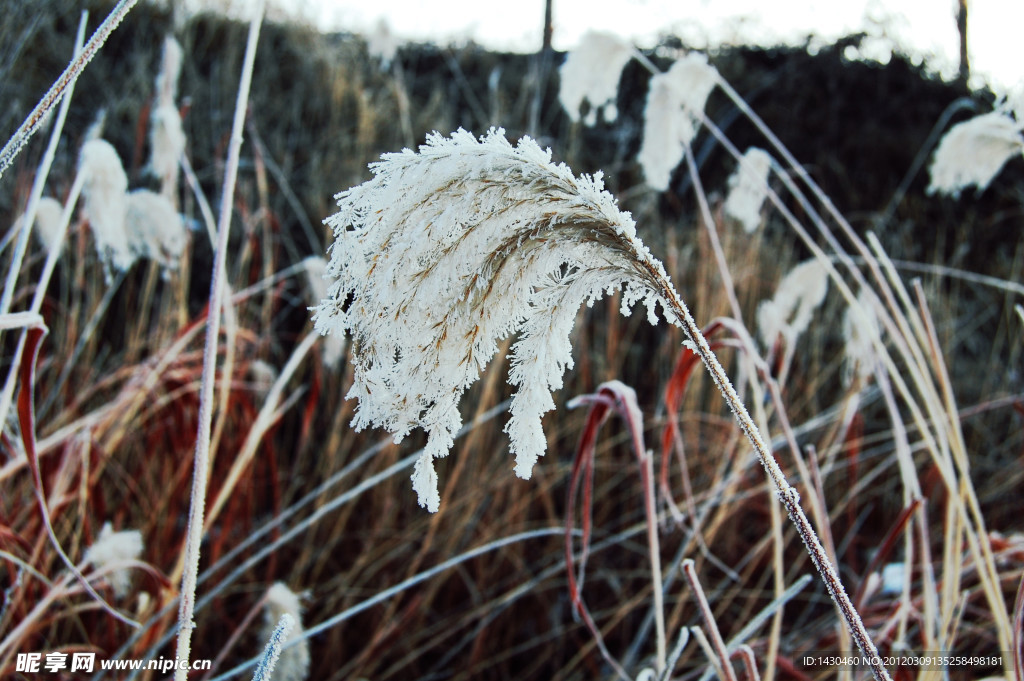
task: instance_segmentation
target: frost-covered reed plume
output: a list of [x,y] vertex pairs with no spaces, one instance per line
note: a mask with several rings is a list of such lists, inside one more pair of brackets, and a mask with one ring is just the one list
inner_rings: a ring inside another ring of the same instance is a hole
[[179,110],[176,104],[177,88],[183,57],[183,51],[180,45],[171,35],[165,38],[161,69],[156,79],[156,100],[151,116],[151,156],[148,168],[155,176],[161,179],[161,193],[167,196],[173,196],[176,186],[179,160],[185,149],[186,139]]
[[761,210],[769,191],[768,178],[772,163],[771,156],[762,149],[751,147],[745,153],[735,171],[728,181],[730,190],[723,207],[726,214],[740,223],[748,234],[754,232],[761,222]]
[[371,58],[379,60],[381,70],[387,70],[391,65],[401,45],[400,39],[395,35],[386,19],[381,17],[370,34],[366,35],[367,51]]
[[[622,288],[624,312],[641,300],[654,324],[659,302],[667,319],[679,325],[730,406],[771,480],[864,655],[878,654],[799,503],[799,494],[790,486],[759,431],[661,265],[636,236],[635,223],[603,188],[601,175],[577,177],[527,137],[513,147],[498,129],[479,139],[461,129],[449,138],[433,133],[419,150],[388,154],[371,166],[374,178],[337,195],[339,212],[326,220],[336,233],[327,273],[337,278],[314,315],[317,330],[329,334],[351,333],[354,380],[348,396],[359,399],[353,423],[358,429],[372,424],[389,429],[398,441],[416,427],[429,435],[412,477],[420,503],[433,511],[440,505],[433,459],[448,454],[461,421],[459,399],[498,350],[498,341],[516,333],[520,339],[511,348],[509,381],[515,388],[507,430],[518,476],[527,477],[547,446],[540,417],[555,406],[550,392],[560,387],[564,371],[572,366],[570,337],[579,307]],[[876,678],[887,679],[884,668],[877,668]]]
[[807,328],[815,311],[821,304],[827,295],[829,279],[827,267],[815,258],[800,263],[787,273],[780,283],[773,298],[762,301],[758,306],[757,317],[759,331],[764,344],[770,348],[780,335],[789,347],[793,346],[798,338]]
[[599,110],[607,122],[614,121],[617,116],[616,101],[619,81],[624,67],[636,53],[633,46],[614,34],[597,31],[588,31],[583,36],[579,45],[569,53],[560,70],[559,100],[571,120],[577,123],[580,119],[580,110],[585,100],[589,103],[589,110],[582,120],[586,126],[596,125]]
[[261,633],[262,640],[269,642],[283,616],[288,615],[295,622],[286,633],[281,645],[286,646],[294,641],[300,641],[281,650],[272,668],[274,681],[303,681],[308,675],[310,656],[308,641],[303,639],[302,608],[299,595],[290,590],[284,583],[277,582],[266,593],[266,608],[264,624]]
[[[33,233],[41,245],[47,252],[53,249],[59,236],[61,236],[60,231],[63,225],[61,219],[63,211],[62,203],[51,197],[42,197],[38,203],[33,229]],[[19,230],[25,228],[25,214],[21,214],[15,222],[14,229]]]
[[128,561],[137,560],[142,553],[143,543],[141,532],[137,530],[129,530],[114,532],[109,522],[104,524],[97,539],[86,551],[83,562],[92,566],[98,570],[109,570],[105,576],[116,597],[123,598],[131,587],[131,573],[125,564]]
[[636,237],[634,222],[603,189],[601,177],[576,177],[527,137],[514,148],[497,129],[479,140],[461,129],[449,139],[433,133],[419,151],[388,154],[372,167],[374,179],[338,195],[340,211],[327,220],[337,235],[327,273],[337,278],[315,315],[317,329],[326,334],[352,333],[355,377],[349,396],[359,398],[355,426],[378,425],[392,431],[397,442],[417,426],[429,434],[425,451],[416,465],[413,480],[420,504],[436,511],[439,501],[432,458],[446,456],[461,425],[458,400],[496,353],[499,341],[517,332],[521,338],[512,348],[510,382],[517,387],[507,427],[517,475],[527,479],[546,446],[540,417],[554,407],[550,392],[561,387],[563,371],[572,366],[570,336],[579,306],[625,284],[625,306],[644,298],[652,317],[655,303],[666,293],[667,278],[662,267]]
[[929,194],[938,193],[958,196],[962,190],[972,185],[983,191],[1009,160],[1024,153],[1024,120],[1014,117],[1007,108],[1001,108],[953,126],[943,137],[934,155],[930,169],[930,184],[927,190]]
[[189,238],[184,222],[171,201],[167,196],[145,189],[136,189],[127,195],[126,231],[130,249],[134,255],[152,260],[160,264],[166,273],[178,269],[180,259],[188,244]]
[[116,150],[104,139],[91,139],[84,144],[80,153],[79,170],[82,178],[84,203],[83,212],[88,219],[93,232],[97,252],[110,279],[111,269],[126,272],[139,257],[153,260],[162,266],[166,272],[176,270],[180,258],[189,243],[188,231],[169,198],[146,189],[127,191],[128,181]]
[[[305,272],[307,297],[312,305],[318,305],[320,301],[328,297],[328,290],[332,281],[327,274],[327,260],[317,256],[311,256],[304,259],[302,263]],[[322,359],[324,364],[332,369],[337,367],[345,352],[346,344],[346,336],[342,333],[336,333],[323,338],[322,353]]]
[[655,75],[651,78],[645,112],[645,124],[643,138],[638,158],[648,185],[660,191],[668,189],[672,172],[684,157],[686,147],[691,143],[697,132],[700,119],[708,97],[719,80],[718,72],[708,61],[706,55],[692,52],[674,63],[667,72]]
[[79,154],[79,169],[84,181],[82,193],[84,198],[83,210],[93,231],[97,252],[109,276],[111,268],[120,271],[129,270],[135,259],[126,233],[127,191],[128,181],[119,156],[111,144],[103,139],[91,139],[84,144]]
[[849,387],[855,377],[863,382],[870,378],[880,361],[875,346],[881,336],[881,327],[871,298],[862,290],[858,295],[856,303],[849,306],[844,316],[843,327],[843,334],[845,346],[845,355],[843,373],[843,383]]

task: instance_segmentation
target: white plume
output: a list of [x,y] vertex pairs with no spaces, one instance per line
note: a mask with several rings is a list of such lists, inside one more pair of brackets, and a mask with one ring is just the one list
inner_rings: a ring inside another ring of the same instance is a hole
[[634,54],[633,46],[610,32],[588,31],[583,36],[579,45],[568,54],[560,69],[559,100],[572,121],[577,123],[580,119],[580,109],[585,101],[589,102],[590,108],[584,119],[585,125],[592,126],[596,123],[598,110],[602,111],[605,121],[612,122],[617,116],[616,99],[622,71]]
[[761,222],[761,210],[768,193],[768,178],[772,160],[769,154],[761,149],[752,146],[746,151],[733,175],[729,179],[730,190],[724,205],[725,213],[740,223],[748,234],[754,232]]
[[1020,134],[1024,124],[1012,117],[1008,111],[996,110],[953,126],[943,137],[934,155],[930,168],[931,181],[927,190],[929,194],[939,193],[957,196],[965,188],[972,185],[983,191],[1009,159],[1024,153],[1024,137]]
[[811,259],[797,265],[782,279],[773,298],[760,302],[757,313],[758,327],[762,340],[767,347],[772,347],[780,334],[789,346],[794,345],[797,339],[807,328],[815,311],[824,300],[828,289],[828,270],[818,259]]
[[428,432],[427,445],[415,468],[413,483],[421,504],[435,511],[440,503],[432,458],[447,455],[462,421],[458,406],[461,394],[476,381],[504,337],[520,335],[511,352],[509,382],[517,387],[507,428],[518,475],[526,478],[547,447],[540,417],[555,406],[550,392],[561,387],[563,372],[572,365],[570,336],[579,306],[625,284],[624,309],[643,298],[651,318],[659,295],[654,291],[667,280],[663,268],[636,237],[634,222],[604,190],[600,175],[577,177],[527,137],[513,147],[497,129],[479,140],[461,129],[448,139],[434,132],[420,150],[389,154],[371,166],[374,178],[337,196],[340,210],[326,221],[336,232],[327,274],[337,278],[314,317],[319,332],[353,335],[354,382],[348,396],[360,400],[353,423],[358,429],[372,424],[389,429],[398,442],[415,427]]
[[125,225],[127,209],[127,178],[116,150],[104,139],[92,139],[83,145],[79,158],[79,171],[84,177],[83,191],[84,203],[83,211],[88,219],[94,235],[98,255],[103,263],[109,280],[111,267],[122,272],[129,269],[136,258],[129,246]]
[[642,167],[647,184],[661,192],[668,188],[672,171],[684,157],[685,146],[691,143],[697,132],[697,126],[708,97],[718,81],[718,73],[702,53],[690,53],[673,64],[667,72],[651,77],[645,112],[645,127],[638,159]]

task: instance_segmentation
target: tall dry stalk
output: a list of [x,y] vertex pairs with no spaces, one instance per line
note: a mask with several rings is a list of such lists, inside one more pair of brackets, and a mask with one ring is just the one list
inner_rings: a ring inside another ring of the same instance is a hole
[[[204,527],[204,513],[210,465],[211,428],[214,405],[214,389],[221,308],[224,304],[225,272],[228,238],[243,131],[256,49],[264,12],[265,0],[259,0],[250,26],[236,104],[226,165],[208,309],[208,316],[198,418],[199,422],[194,462],[192,493],[185,551],[179,612],[179,630],[176,655],[179,662],[188,662],[190,655],[191,635],[195,625],[193,618],[201,545]],[[187,681],[187,665],[181,665],[175,672],[175,681]]]

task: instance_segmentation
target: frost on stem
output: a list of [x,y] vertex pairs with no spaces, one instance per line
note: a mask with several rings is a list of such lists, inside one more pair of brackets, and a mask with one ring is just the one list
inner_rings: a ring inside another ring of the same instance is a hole
[[632,45],[611,33],[596,31],[589,31],[583,35],[579,45],[568,54],[560,69],[559,100],[572,122],[580,121],[580,109],[586,99],[591,107],[583,119],[584,125],[591,126],[596,124],[599,109],[605,120],[611,123],[617,116],[616,99],[622,70],[635,53]]
[[[263,640],[267,641],[272,639],[283,616],[288,616],[294,623],[283,633],[279,648],[279,655],[270,669],[274,672],[272,678],[276,681],[304,681],[308,676],[310,657],[308,640],[303,638],[302,614],[303,610],[300,599],[300,595],[293,592],[283,582],[277,582],[267,591],[266,598],[265,620],[260,635]],[[280,651],[280,646],[284,646],[297,640],[301,642]]]
[[513,147],[498,129],[479,139],[461,129],[448,138],[434,132],[419,150],[388,154],[371,166],[374,178],[337,196],[340,211],[326,220],[336,233],[327,274],[337,279],[313,315],[317,330],[325,334],[351,333],[354,380],[349,396],[359,400],[353,424],[357,429],[372,425],[387,428],[398,442],[415,427],[427,431],[428,442],[414,469],[413,484],[421,505],[435,511],[440,503],[432,458],[446,456],[462,423],[458,405],[462,393],[476,381],[504,338],[519,334],[511,350],[509,382],[516,387],[506,428],[519,477],[527,478],[547,446],[540,417],[555,406],[550,392],[561,387],[563,372],[572,366],[570,336],[579,307],[625,285],[623,310],[643,299],[651,321],[668,276],[635,234],[635,223],[603,188],[601,175],[576,177],[565,164],[553,165],[548,152],[526,137]]
[[1011,116],[1009,111],[998,109],[953,126],[943,137],[934,155],[930,169],[930,183],[927,190],[929,194],[940,193],[957,197],[964,188],[974,184],[981,193],[1009,160],[1024,153],[1024,138],[1021,134],[1024,122]]
[[638,156],[647,184],[661,192],[668,188],[672,172],[683,158],[686,146],[691,143],[697,132],[697,126],[708,97],[718,81],[718,72],[707,60],[706,54],[690,53],[672,65],[668,71],[651,78],[644,116],[645,122],[642,144]]

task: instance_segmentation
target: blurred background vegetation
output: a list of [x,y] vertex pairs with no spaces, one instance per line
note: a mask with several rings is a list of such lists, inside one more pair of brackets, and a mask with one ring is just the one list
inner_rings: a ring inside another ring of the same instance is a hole
[[[369,53],[361,35],[322,35],[308,25],[269,22],[261,30],[227,268],[236,292],[313,255],[324,255],[331,239],[321,221],[333,211],[333,195],[370,177],[366,166],[385,152],[421,144],[426,133],[504,127],[510,140],[530,134],[578,172],[605,171],[607,187],[635,217],[642,237],[665,265],[701,324],[730,312],[684,168],[663,195],[644,188],[637,161],[649,73],[633,61],[622,74],[616,122],[588,128],[572,124],[557,102],[559,52],[546,72],[538,55],[498,54],[474,45],[405,44],[387,67]],[[954,199],[925,196],[927,157],[945,111],[955,123],[992,107],[994,95],[939,80],[898,54],[887,66],[847,59],[858,35],[821,49],[742,47],[711,52],[711,61],[763,118],[860,233],[873,229],[906,278],[921,277],[962,412],[975,484],[990,528],[1013,538],[1022,528],[1021,327],[1012,310],[1020,292],[966,281],[938,267],[982,274],[1010,283],[1024,281],[1024,163],[1012,161],[985,192]],[[48,484],[64,486],[55,522],[69,554],[89,544],[105,521],[144,532],[144,559],[162,575],[171,575],[183,545],[201,360],[199,340],[188,341],[152,386],[140,383],[157,358],[203,319],[212,253],[201,232],[194,233],[190,265],[169,282],[138,264],[115,293],[96,333],[62,383],[58,377],[106,292],[84,228],[70,240],[45,316],[51,329],[39,368],[40,439],[52,438],[45,462]],[[306,623],[315,623],[434,564],[499,536],[565,522],[565,484],[583,419],[564,403],[614,377],[636,387],[655,444],[665,415],[662,392],[681,346],[679,332],[618,315],[615,299],[583,311],[575,348],[577,362],[545,423],[550,451],[528,482],[515,479],[500,416],[468,434],[439,466],[443,509],[433,516],[418,509],[405,472],[389,478],[243,572],[199,615],[193,657],[227,656],[222,671],[263,647],[245,620],[269,585],[279,580],[307,594]],[[582,679],[608,676],[588,633],[571,615],[557,536],[511,546],[467,563],[313,638],[311,679]],[[104,136],[120,153],[132,187],[156,186],[145,174],[149,112],[165,34],[174,34],[186,54],[178,89],[191,163],[207,197],[218,197],[247,27],[213,13],[198,14],[176,28],[169,10],[141,1],[80,78],[46,193],[63,199],[73,181],[78,149],[102,110]],[[708,381],[694,377],[681,416],[694,492],[709,511],[702,532],[711,551],[740,581],[699,560],[715,614],[728,639],[771,600],[771,529],[763,474],[744,460],[726,409]],[[203,549],[205,567],[387,435],[349,431],[348,370],[314,361],[290,384],[294,400],[266,437]],[[843,576],[855,590],[902,507],[883,406],[866,401],[841,453],[849,463],[824,481]],[[263,404],[252,365],[282,366],[309,325],[304,279],[292,276],[239,303],[233,372],[212,481],[213,497]],[[82,8],[96,25],[114,3],[100,0],[0,0],[0,129],[12,131],[66,65]],[[614,651],[638,661],[651,652],[640,637],[651,586],[638,533],[591,557],[586,596]],[[771,212],[756,235],[747,235],[715,214],[747,323],[784,274],[809,253]],[[785,395],[790,421],[804,425],[841,400],[842,305],[826,303],[801,343]],[[595,512],[596,543],[637,526],[644,517],[638,480],[619,425],[611,424],[599,453]],[[23,469],[3,482],[0,542],[48,575],[61,569],[42,537],[28,477]],[[37,623],[24,651],[82,645],[111,656],[127,638],[128,630],[92,610],[69,611]],[[817,582],[787,608],[781,656],[837,646],[834,610]],[[36,138],[0,183],[0,219],[10,225],[22,211],[45,143]],[[720,207],[735,161],[704,134],[694,146],[711,207]],[[724,97],[714,93],[706,112],[741,150],[764,142]],[[465,402],[467,421],[507,397],[503,362],[497,358]],[[981,605],[965,585],[962,639],[967,650],[992,651],[995,644]],[[8,625],[31,612],[44,587],[38,583],[13,596],[19,572],[10,562],[0,572]],[[174,582],[140,575],[127,608],[149,616],[176,593]],[[344,484],[351,486],[410,454],[418,440],[386,445]],[[697,622],[691,598],[679,581],[668,592],[672,628]],[[797,537],[786,531],[787,583],[812,570]],[[1010,602],[1024,558],[1024,542],[1008,538],[1004,566]],[[667,562],[693,540],[686,527],[667,523],[661,541]],[[173,614],[161,617],[126,656],[157,650],[159,635],[174,628]],[[870,626],[881,627],[897,603],[881,595],[864,610]],[[944,501],[933,471],[921,464],[930,509],[941,517]],[[661,67],[681,44],[669,38],[648,56]],[[703,669],[707,662],[697,653],[685,657],[680,673]],[[183,190],[180,210],[198,221],[195,199]],[[828,423],[805,432],[810,441],[827,442]],[[86,445],[60,430],[75,425],[89,434]],[[805,680],[808,673],[781,663],[779,674]],[[317,496],[313,509],[339,494],[334,489]],[[763,655],[767,630],[750,642]],[[1,463],[14,462],[16,451],[7,445]]]

